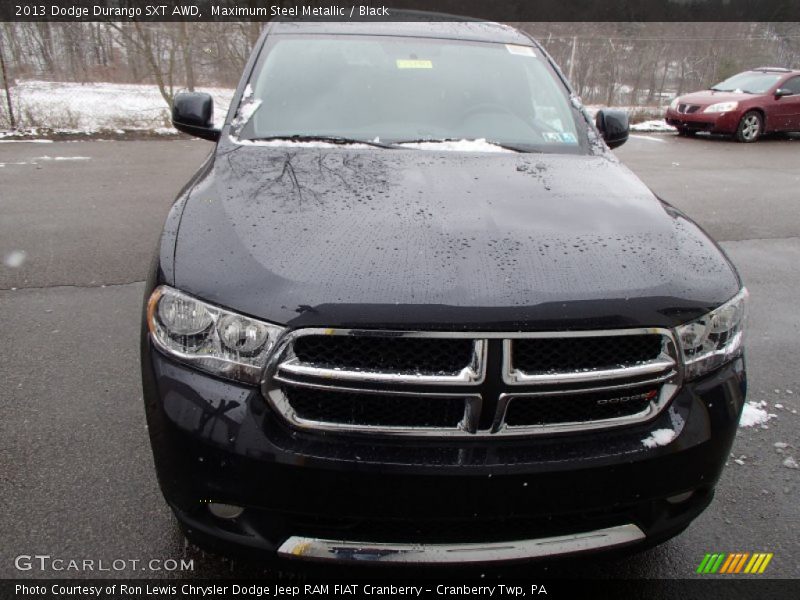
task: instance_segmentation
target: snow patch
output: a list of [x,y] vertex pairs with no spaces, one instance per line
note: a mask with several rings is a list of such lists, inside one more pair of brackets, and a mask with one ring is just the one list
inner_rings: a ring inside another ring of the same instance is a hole
[[34,160],[43,160],[47,161],[51,160],[58,161],[64,161],[87,160],[91,160],[91,157],[83,156],[71,156],[67,157],[63,156],[59,156],[53,157],[45,155],[40,157],[35,158]]
[[659,137],[644,135],[632,135],[629,137],[633,138],[663,143],[665,142],[665,139]]
[[27,257],[26,252],[21,250],[15,250],[5,255],[3,262],[6,266],[10,268],[17,268],[21,267],[24,263]]
[[[120,128],[150,130],[169,124],[170,116],[168,107],[155,84],[137,84],[53,82],[36,80],[19,80],[13,90],[21,114],[29,113],[35,117],[39,126],[66,132],[93,132],[105,129],[115,130]],[[217,126],[221,125],[235,90],[227,88],[204,88],[198,91],[210,93],[214,99],[215,110],[214,121]]]
[[40,139],[20,140],[10,139],[6,139],[0,138],[0,143],[53,143],[53,140]]
[[478,152],[514,152],[497,145],[487,142],[485,138],[470,140],[466,139],[440,142],[437,141],[425,142],[406,143],[401,145],[405,147],[424,150],[445,151]]
[[372,147],[366,144],[355,143],[351,144],[338,144],[322,141],[300,141],[288,139],[262,140],[255,140],[239,139],[229,135],[229,139],[235,144],[249,146],[276,147],[309,148],[322,148],[363,149]]
[[660,446],[664,446],[670,443],[676,436],[676,432],[671,429],[659,429],[651,432],[649,437],[641,440],[643,445],[648,448],[654,448]]
[[738,427],[745,427],[764,426],[771,418],[777,418],[776,414],[768,413],[765,409],[767,405],[766,401],[756,402],[748,401],[744,406]]
[[664,120],[659,119],[655,120],[648,120],[630,125],[630,131],[649,132],[675,132],[676,128],[667,124]]
[[783,466],[792,469],[800,469],[800,465],[798,465],[797,461],[792,457],[787,457],[782,463]]
[[232,127],[239,128],[247,124],[254,114],[260,107],[263,102],[259,99],[250,101],[241,105],[238,110],[235,118],[232,123]]

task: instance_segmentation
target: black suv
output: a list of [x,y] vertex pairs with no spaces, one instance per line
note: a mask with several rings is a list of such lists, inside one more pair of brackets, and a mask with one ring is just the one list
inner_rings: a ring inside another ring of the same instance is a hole
[[511,561],[605,549],[648,546],[678,534],[709,504],[734,436],[747,389],[742,344],[746,292],[733,266],[715,243],[685,215],[656,197],[608,151],[628,138],[625,114],[603,111],[594,124],[543,47],[520,31],[492,23],[369,23],[273,22],[266,28],[245,70],[222,129],[212,126],[212,98],[195,92],[177,96],[172,117],[177,128],[218,143],[170,211],[146,291],[142,343],[142,371],[147,418],[161,489],[190,540],[225,553],[248,551],[292,559],[424,564]]

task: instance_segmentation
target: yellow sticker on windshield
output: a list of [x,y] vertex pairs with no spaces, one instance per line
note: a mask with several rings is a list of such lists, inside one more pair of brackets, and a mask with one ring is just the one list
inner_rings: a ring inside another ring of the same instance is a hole
[[509,44],[505,44],[507,49],[511,54],[530,57],[536,57],[532,47],[526,46]]
[[432,61],[428,60],[419,60],[401,59],[397,59],[396,64],[398,69],[433,69]]

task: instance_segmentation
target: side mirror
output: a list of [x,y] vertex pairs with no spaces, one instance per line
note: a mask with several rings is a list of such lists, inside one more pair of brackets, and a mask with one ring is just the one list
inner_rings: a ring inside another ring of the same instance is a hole
[[172,119],[173,126],[180,131],[201,138],[212,141],[218,141],[221,131],[213,126],[213,99],[208,93],[184,92],[176,95],[173,102]]
[[775,91],[775,98],[781,98],[781,97],[794,95],[793,91],[787,88],[780,88]]
[[620,146],[628,140],[629,134],[629,122],[628,115],[625,111],[604,109],[599,111],[596,116],[596,125],[604,140],[608,146],[613,149]]

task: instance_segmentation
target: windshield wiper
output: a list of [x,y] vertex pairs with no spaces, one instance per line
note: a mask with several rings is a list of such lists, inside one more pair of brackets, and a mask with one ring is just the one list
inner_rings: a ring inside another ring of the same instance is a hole
[[[404,140],[392,142],[396,145],[412,144],[431,143],[435,144],[439,143],[472,142],[479,141],[476,139],[452,138],[420,138],[422,139]],[[520,146],[512,145],[487,139],[482,139],[485,143],[508,150],[521,153],[528,152],[540,152]]]
[[344,145],[364,144],[369,146],[387,149],[393,149],[397,146],[376,141],[338,136],[317,135],[293,134],[291,135],[279,135],[263,137],[250,138],[250,141],[280,141],[303,142],[324,142],[333,144]]

